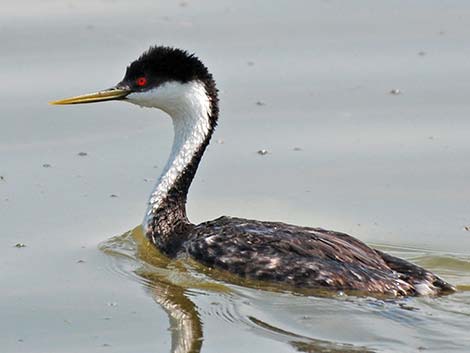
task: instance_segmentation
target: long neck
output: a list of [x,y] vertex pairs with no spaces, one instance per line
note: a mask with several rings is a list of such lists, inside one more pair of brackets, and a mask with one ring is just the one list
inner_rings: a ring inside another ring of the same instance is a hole
[[218,112],[216,91],[212,84],[207,90],[205,84],[198,82],[191,82],[186,84],[171,85],[167,84],[165,88],[166,95],[165,102],[160,107],[170,115],[173,121],[174,131],[174,140],[170,156],[150,197],[146,214],[143,224],[144,230],[147,235],[158,247],[166,252],[171,252],[172,242],[178,241],[178,235],[185,232],[186,227],[190,225],[186,215],[186,202],[188,190],[193,179],[202,156],[208,144],[215,126]]

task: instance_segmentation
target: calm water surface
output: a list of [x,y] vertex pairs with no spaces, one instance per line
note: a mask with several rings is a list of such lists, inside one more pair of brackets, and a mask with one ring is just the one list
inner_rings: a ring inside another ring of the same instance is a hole
[[[365,352],[468,351],[470,316],[470,232],[464,229],[470,225],[470,137],[470,66],[469,5],[460,1],[400,1],[392,3],[332,1],[269,2],[265,1],[183,1],[48,1],[4,2],[0,16],[0,123],[0,347],[2,352]],[[303,295],[235,282],[188,262],[170,262],[148,247],[137,230],[131,230],[141,221],[148,195],[170,149],[172,128],[165,114],[120,103],[67,107],[47,106],[50,100],[112,86],[123,77],[125,66],[153,43],[179,46],[197,52],[214,74],[221,92],[221,121],[192,187],[187,210],[194,223],[215,218],[223,214],[322,227],[347,232],[375,246],[433,270],[459,287],[459,292],[448,297],[389,300],[351,297],[338,292],[325,296]],[[257,155],[259,149],[268,149],[268,155]]]

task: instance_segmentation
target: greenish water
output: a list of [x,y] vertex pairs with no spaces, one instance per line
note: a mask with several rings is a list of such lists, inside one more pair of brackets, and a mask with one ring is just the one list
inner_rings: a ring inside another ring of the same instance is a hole
[[[99,1],[33,1],[5,2],[0,13],[0,245],[0,352],[170,352],[179,346],[207,352],[363,352],[468,351],[470,268],[470,187],[470,178],[469,31],[470,4],[459,1],[418,0],[413,2],[339,1],[251,1]],[[221,94],[221,120],[189,193],[188,216],[195,223],[227,215],[321,227],[349,233],[362,240],[435,271],[460,289],[456,294],[440,298],[414,298],[392,301],[344,296],[320,297],[248,287],[214,276],[191,263],[171,263],[154,253],[139,250],[135,239],[127,232],[142,220],[148,195],[170,149],[173,128],[165,114],[118,103],[59,108],[47,105],[47,101],[113,86],[122,78],[126,65],[152,44],[170,44],[196,52],[214,73]],[[262,148],[270,152],[262,156],[255,153]]]

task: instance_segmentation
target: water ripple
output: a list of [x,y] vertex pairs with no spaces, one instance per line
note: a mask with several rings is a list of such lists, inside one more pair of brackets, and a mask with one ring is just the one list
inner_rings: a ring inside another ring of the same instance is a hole
[[[202,346],[203,334],[202,327],[213,327],[223,336],[227,331],[243,340],[250,335],[284,343],[291,352],[359,352],[392,351],[403,352],[430,349],[445,351],[464,351],[470,343],[467,334],[470,311],[470,292],[460,291],[453,295],[437,298],[406,298],[395,300],[353,296],[342,293],[320,293],[314,296],[285,290],[278,287],[245,281],[233,276],[208,269],[188,259],[170,260],[158,252],[143,236],[139,226],[131,231],[102,243],[99,248],[109,256],[106,271],[141,283],[155,300],[169,315],[172,340],[172,352],[199,352]],[[461,287],[469,283],[470,257],[460,254],[444,254],[416,249],[378,246],[394,255],[402,257],[436,271]]]

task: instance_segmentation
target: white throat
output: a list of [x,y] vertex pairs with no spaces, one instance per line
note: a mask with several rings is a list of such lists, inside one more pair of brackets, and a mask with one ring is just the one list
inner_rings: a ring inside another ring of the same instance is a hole
[[174,184],[183,171],[191,162],[194,156],[201,147],[210,131],[210,123],[209,116],[211,112],[211,103],[203,83],[194,81],[183,84],[178,82],[168,82],[156,88],[145,92],[133,93],[127,96],[128,101],[141,106],[158,108],[169,114],[173,120],[174,130],[174,140],[170,156],[149,199],[147,211],[143,223],[144,231],[147,232],[147,226],[153,215],[158,209]]

